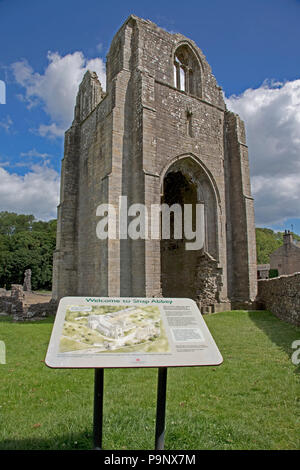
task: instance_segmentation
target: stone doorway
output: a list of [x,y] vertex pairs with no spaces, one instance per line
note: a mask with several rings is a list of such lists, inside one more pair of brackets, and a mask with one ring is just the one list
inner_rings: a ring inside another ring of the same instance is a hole
[[201,308],[205,309],[219,302],[219,297],[222,286],[222,271],[217,260],[217,219],[216,202],[211,184],[205,172],[190,157],[175,162],[164,175],[161,202],[170,205],[177,204],[181,206],[183,215],[183,204],[191,204],[193,217],[192,231],[196,230],[196,206],[198,202],[204,204],[205,214],[204,222],[205,228],[205,236],[204,247],[199,250],[186,250],[186,240],[184,236],[183,221],[182,216],[182,229],[183,237],[177,240],[174,234],[174,214],[170,213],[170,239],[161,239],[161,281],[162,293],[164,297],[190,298],[196,301]]
[[181,205],[182,213],[182,229],[183,239],[176,239],[174,231],[174,215],[172,211],[170,214],[170,239],[161,239],[161,273],[162,293],[164,297],[183,297],[196,298],[197,288],[195,283],[197,264],[197,256],[195,256],[195,251],[185,249],[186,240],[184,236],[183,217],[183,208],[184,204],[192,204],[193,221],[192,228],[195,231],[195,209],[197,201],[197,190],[196,185],[189,181],[187,177],[180,171],[175,170],[170,172],[165,176],[163,185],[164,185],[162,198],[162,202],[171,206],[175,204]]

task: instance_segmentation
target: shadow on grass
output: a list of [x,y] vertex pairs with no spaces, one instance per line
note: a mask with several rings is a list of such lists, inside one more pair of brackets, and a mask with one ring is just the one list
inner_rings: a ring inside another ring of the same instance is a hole
[[4,440],[0,442],[0,450],[93,450],[93,437],[91,432],[83,432],[78,434],[66,435],[61,435],[54,438],[46,439],[48,438],[40,438],[16,439],[12,439]]
[[54,315],[43,317],[38,317],[30,319],[28,319],[20,321],[15,321],[11,315],[0,315],[0,322],[6,322],[17,324],[53,324],[54,322],[55,317]]
[[[290,359],[294,351],[291,346],[294,340],[300,340],[300,328],[285,322],[279,319],[269,311],[249,311],[249,317],[257,327],[261,329],[269,338],[272,342],[278,346],[287,353]],[[300,375],[300,365],[295,368],[294,372]]]
[[[15,450],[24,451],[38,451],[42,450],[49,451],[75,450],[82,451],[86,451],[95,450],[92,431],[89,431],[78,433],[62,435],[48,439],[43,437],[39,438],[12,439],[2,440],[0,443],[0,451],[17,451]],[[119,449],[113,449],[109,447],[104,434],[102,450],[105,451],[112,451],[116,454],[125,450],[130,452],[136,450],[132,448],[123,447]],[[153,445],[145,450],[154,450],[154,433],[153,435]],[[141,451],[146,449],[137,449]]]

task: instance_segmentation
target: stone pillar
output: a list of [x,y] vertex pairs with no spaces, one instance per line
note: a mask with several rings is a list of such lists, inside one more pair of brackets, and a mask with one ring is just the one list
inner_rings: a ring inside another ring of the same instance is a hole
[[25,297],[24,294],[22,285],[12,284],[11,289],[11,300],[12,304],[11,308],[11,312],[13,315],[15,320],[22,319],[25,314],[25,310],[23,302]]
[[32,289],[31,284],[31,273],[32,275],[31,269],[26,269],[28,270],[25,270],[24,278],[23,289],[24,291],[31,292]]
[[11,287],[11,298],[15,300],[23,300],[24,298],[23,286],[21,285],[16,284],[12,284]]
[[80,140],[79,125],[74,122],[72,126],[65,134],[65,151],[64,158],[62,162],[61,179],[61,188],[60,203],[58,207],[57,237],[56,242],[56,249],[54,253],[53,269],[52,292],[53,299],[57,300],[66,295],[76,295],[77,289],[77,223],[76,225],[78,186],[78,164],[80,145]]
[[229,251],[230,260],[229,267],[230,272],[229,279],[230,284],[229,289],[232,302],[237,305],[254,301],[257,293],[256,237],[255,236],[254,203],[251,193],[248,154],[248,148],[246,144],[246,139],[244,123],[237,115],[231,112],[226,112],[225,117],[225,126],[227,169],[226,180],[228,188],[227,211],[227,220],[228,240],[231,245]]

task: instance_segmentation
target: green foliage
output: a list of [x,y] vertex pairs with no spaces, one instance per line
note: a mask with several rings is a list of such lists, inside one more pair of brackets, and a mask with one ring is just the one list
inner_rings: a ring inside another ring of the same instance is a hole
[[265,264],[269,263],[269,257],[271,253],[281,246],[283,242],[281,237],[279,233],[275,233],[273,230],[265,228],[256,228],[256,236],[257,256],[257,260],[258,264]]
[[[283,243],[283,236],[284,232],[274,232],[273,230],[266,228],[256,228],[256,236],[257,258],[257,264],[268,264],[270,261],[270,254],[280,247]],[[300,236],[293,233],[293,238],[298,241],[300,240]]]
[[33,215],[18,215],[14,213],[0,212],[0,286],[5,286],[9,289],[12,283],[23,284],[24,272],[27,268],[32,270],[32,286],[33,290],[42,289],[51,289],[53,253],[56,242],[56,220],[52,220],[48,222],[36,221]]
[[0,234],[5,235],[12,235],[21,231],[26,231],[31,229],[34,219],[34,215],[22,215],[24,214],[19,215],[15,213],[12,213],[5,211],[0,213]]
[[269,278],[273,278],[278,277],[278,269],[270,269],[269,272]]
[[[12,283],[23,283],[24,271],[29,268],[32,270],[32,286],[34,290],[39,289],[51,289],[53,252],[55,248],[56,240],[56,230],[57,220],[43,221],[35,220],[34,215],[28,215],[12,213],[4,211],[0,213],[0,287],[5,285],[8,289]],[[257,264],[267,264],[270,260],[270,254],[283,244],[283,232],[276,232],[267,228],[256,228]],[[300,241],[300,236],[293,233],[293,239]]]

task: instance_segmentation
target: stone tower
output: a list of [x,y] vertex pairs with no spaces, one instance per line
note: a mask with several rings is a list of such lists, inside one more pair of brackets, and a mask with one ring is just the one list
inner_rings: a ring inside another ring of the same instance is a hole
[[[256,298],[256,256],[253,200],[251,193],[247,150],[244,125],[240,118],[226,109],[222,93],[202,52],[193,41],[179,34],[170,34],[152,23],[131,15],[114,37],[107,57],[105,93],[95,73],[87,71],[79,88],[72,125],[65,135],[65,151],[62,163],[61,200],[58,209],[58,232],[53,274],[53,297],[56,301],[65,295],[190,297],[197,301],[203,311],[214,311],[249,303]],[[148,207],[162,202],[204,204],[205,220],[205,242],[203,250],[186,251],[181,240],[138,239],[115,239],[99,240],[96,235],[96,227],[99,219],[96,215],[97,206],[104,203],[117,205],[121,195],[128,197],[128,204],[141,203]]]

